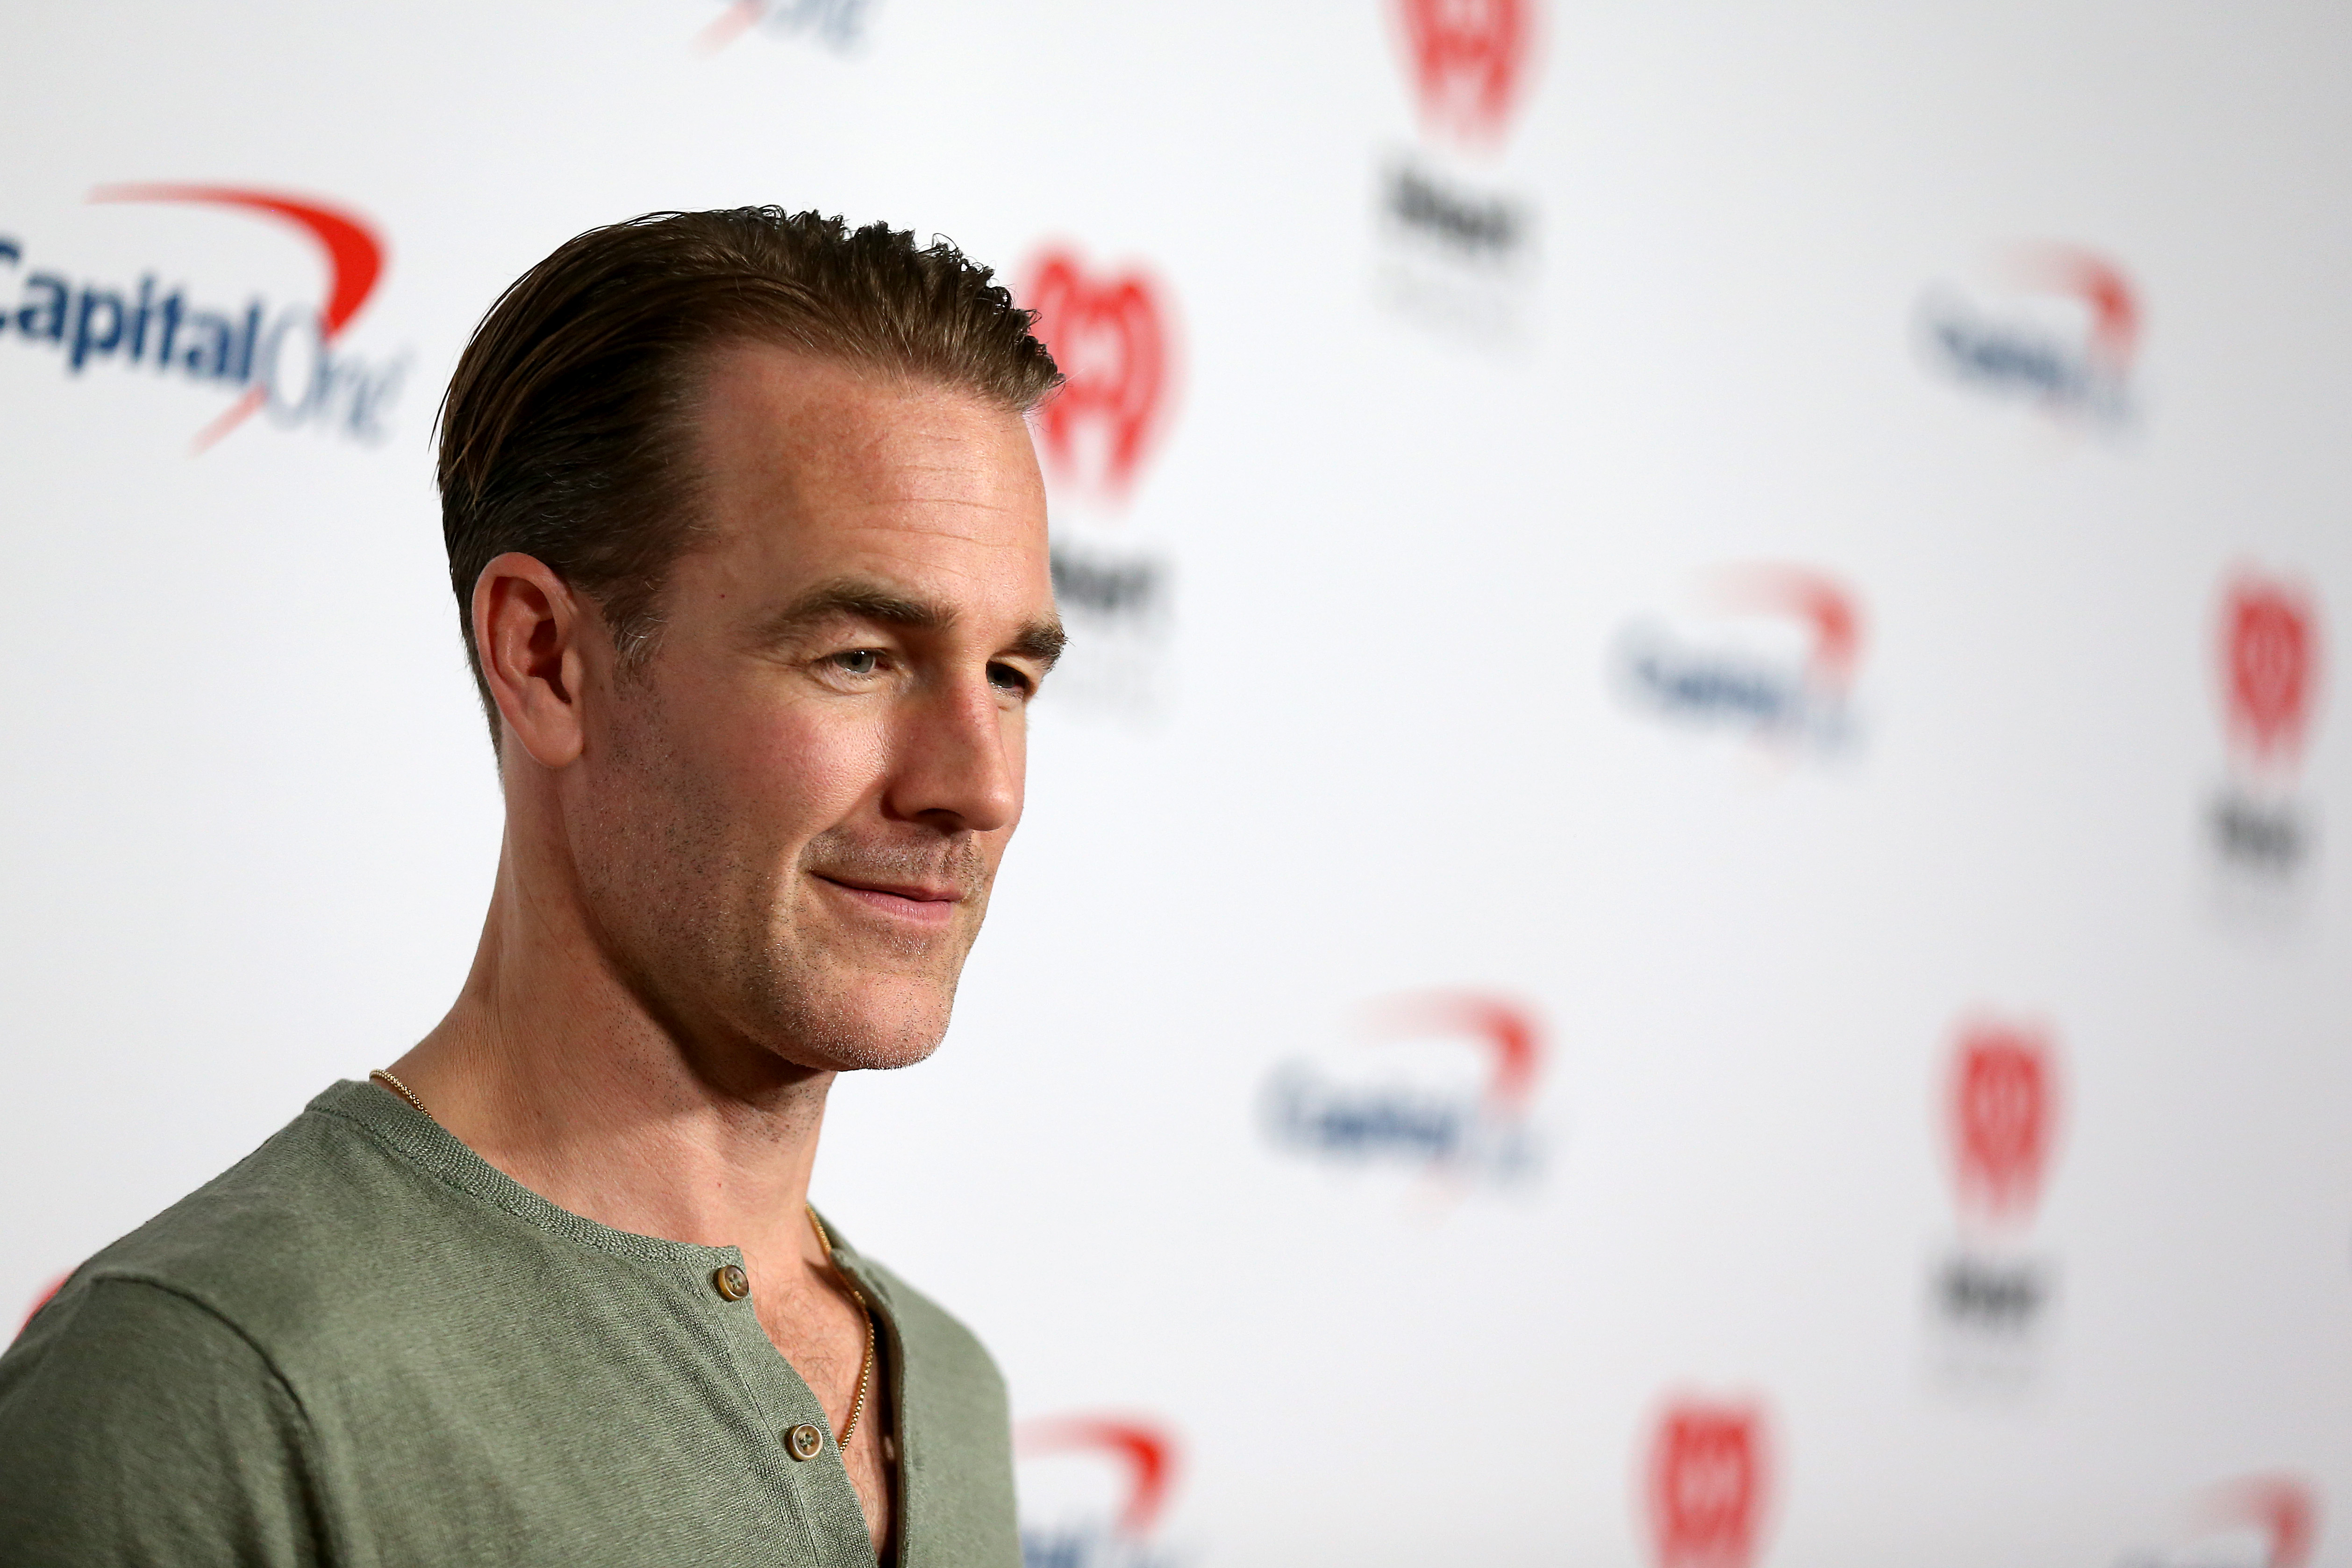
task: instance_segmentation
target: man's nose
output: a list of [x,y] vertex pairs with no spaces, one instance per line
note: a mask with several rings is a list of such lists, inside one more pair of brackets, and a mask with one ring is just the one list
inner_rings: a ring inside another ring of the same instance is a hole
[[1012,826],[1020,813],[1023,785],[1020,755],[1009,740],[1007,716],[997,691],[984,677],[935,685],[919,696],[902,718],[887,801],[891,816],[929,822],[943,829],[989,832]]

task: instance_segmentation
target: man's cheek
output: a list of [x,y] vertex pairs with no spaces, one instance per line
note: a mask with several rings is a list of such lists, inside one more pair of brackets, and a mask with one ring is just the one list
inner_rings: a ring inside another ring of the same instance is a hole
[[822,816],[827,805],[850,803],[862,796],[880,770],[886,752],[867,727],[803,721],[773,723],[746,734],[741,765],[744,773],[785,812],[809,811]]
[[889,773],[889,751],[880,735],[869,728],[821,730],[799,739],[796,751],[778,759],[778,783],[820,826],[834,825],[876,792]]

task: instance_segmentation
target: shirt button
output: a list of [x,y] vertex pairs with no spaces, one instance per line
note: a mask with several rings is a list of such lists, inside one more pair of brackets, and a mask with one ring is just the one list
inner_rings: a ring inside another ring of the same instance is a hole
[[751,1294],[751,1283],[747,1274],[741,1267],[730,1263],[716,1270],[712,1277],[714,1287],[719,1295],[727,1300],[733,1301],[743,1300]]
[[804,1461],[814,1458],[823,1450],[824,1433],[815,1426],[803,1424],[793,1427],[784,1434],[785,1444],[790,1454],[796,1460]]

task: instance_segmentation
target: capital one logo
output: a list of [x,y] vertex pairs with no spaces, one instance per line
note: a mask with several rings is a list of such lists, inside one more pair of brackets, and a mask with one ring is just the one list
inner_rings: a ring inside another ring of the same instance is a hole
[[1747,1402],[1722,1403],[1690,1398],[1671,1405],[1661,1414],[1651,1438],[1643,1488],[1655,1568],[1749,1568],[1760,1544],[1769,1479],[1765,1423],[1760,1406]]
[[[1452,1179],[1509,1183],[1533,1176],[1541,1160],[1538,1141],[1528,1119],[1545,1050],[1542,1030],[1533,1010],[1512,999],[1481,993],[1429,991],[1395,997],[1367,1011],[1357,1061],[1293,1059],[1274,1071],[1263,1099],[1264,1120],[1270,1141],[1286,1151],[1347,1165],[1384,1164]],[[1396,1051],[1409,1051],[1414,1061],[1396,1061]],[[1375,1061],[1372,1047],[1391,1053]]]
[[1433,132],[1473,146],[1500,142],[1524,84],[1534,49],[1537,0],[1393,0],[1393,21],[1404,47],[1422,120]]
[[22,271],[24,295],[14,310],[0,309],[0,330],[60,353],[65,370],[75,377],[103,363],[238,392],[236,401],[196,433],[196,450],[210,447],[264,409],[281,426],[312,426],[369,439],[382,437],[381,418],[403,375],[402,365],[371,365],[338,347],[340,339],[373,294],[384,268],[385,246],[372,226],[348,211],[311,199],[260,190],[198,184],[148,184],[102,186],[90,193],[92,203],[196,205],[249,216],[295,232],[315,247],[324,273],[324,303],[273,310],[257,297],[242,310],[205,308],[151,271],[131,286],[80,280],[30,262],[18,240],[0,237],[0,267]]
[[1738,566],[1713,574],[1705,596],[1709,614],[1695,625],[1644,617],[1620,633],[1613,661],[1618,688],[1630,703],[1676,723],[1734,733],[1772,747],[1832,752],[1850,746],[1856,735],[1851,699],[1864,648],[1864,619],[1858,597],[1838,579],[1815,569],[1783,563]]
[[2059,1109],[2054,1054],[2045,1037],[2037,1030],[1999,1024],[1977,1024],[1964,1032],[1954,1053],[1948,1089],[1948,1116],[1957,1184],[1963,1209],[1999,1225],[2015,1225],[2030,1219],[2040,1197],[2056,1134]]
[[1995,289],[1979,292],[1947,285],[1930,289],[1918,310],[1923,346],[1931,362],[1965,384],[1993,395],[2020,397],[2052,411],[2116,423],[2129,418],[2131,380],[2142,334],[2143,312],[2137,289],[2117,263],[2095,252],[2075,247],[2049,245],[2021,248],[2005,258]]
[[874,0],[730,0],[721,13],[703,27],[694,45],[703,54],[716,53],[755,27],[811,37],[836,51],[850,51],[864,41],[866,15]]
[[[1024,1521],[1022,1530],[1024,1568],[1166,1568],[1172,1559],[1154,1542],[1179,1470],[1180,1447],[1172,1431],[1159,1422],[1128,1415],[1073,1415],[1024,1421],[1014,1429],[1016,1457],[1023,1462]],[[1047,1476],[1038,1461],[1072,1460],[1076,1473]]]
[[2296,584],[2245,573],[2225,589],[2219,649],[2221,684],[2230,735],[2237,752],[2261,768],[2287,769],[2298,762],[2309,724],[2319,677],[2319,640],[2316,613],[2308,595]]
[[1174,377],[1173,318],[1164,287],[1140,268],[1105,272],[1093,269],[1072,249],[1052,247],[1034,258],[1020,299],[1037,316],[1033,331],[1050,351],[1066,379],[1063,387],[1038,410],[1034,423],[1042,457],[1051,476],[1069,489],[1115,502],[1129,495],[1171,408]]

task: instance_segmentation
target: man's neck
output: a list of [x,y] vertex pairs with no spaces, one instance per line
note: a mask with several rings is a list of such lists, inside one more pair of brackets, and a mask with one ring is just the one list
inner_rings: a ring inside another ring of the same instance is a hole
[[517,847],[509,837],[473,972],[447,1017],[391,1068],[447,1131],[506,1174],[560,1206],[616,1229],[693,1244],[739,1247],[754,1287],[751,1303],[759,1326],[811,1388],[837,1434],[863,1394],[870,1406],[845,1458],[878,1553],[887,1553],[896,1513],[886,1374],[872,1363],[873,1320],[832,1267],[803,1210],[832,1072],[799,1068],[758,1047],[677,1039],[613,969],[579,916],[579,900],[549,895],[551,856],[537,858],[541,879],[516,875]]
[[815,1242],[803,1215],[832,1073],[798,1068],[756,1048],[701,1055],[673,1036],[609,965],[588,933],[568,929],[564,901],[533,898],[517,882],[510,857],[503,860],[476,962],[457,1002],[437,1026],[391,1068],[446,1130],[497,1168],[550,1201],[613,1228],[702,1245],[735,1245],[761,1257],[813,1253]]

